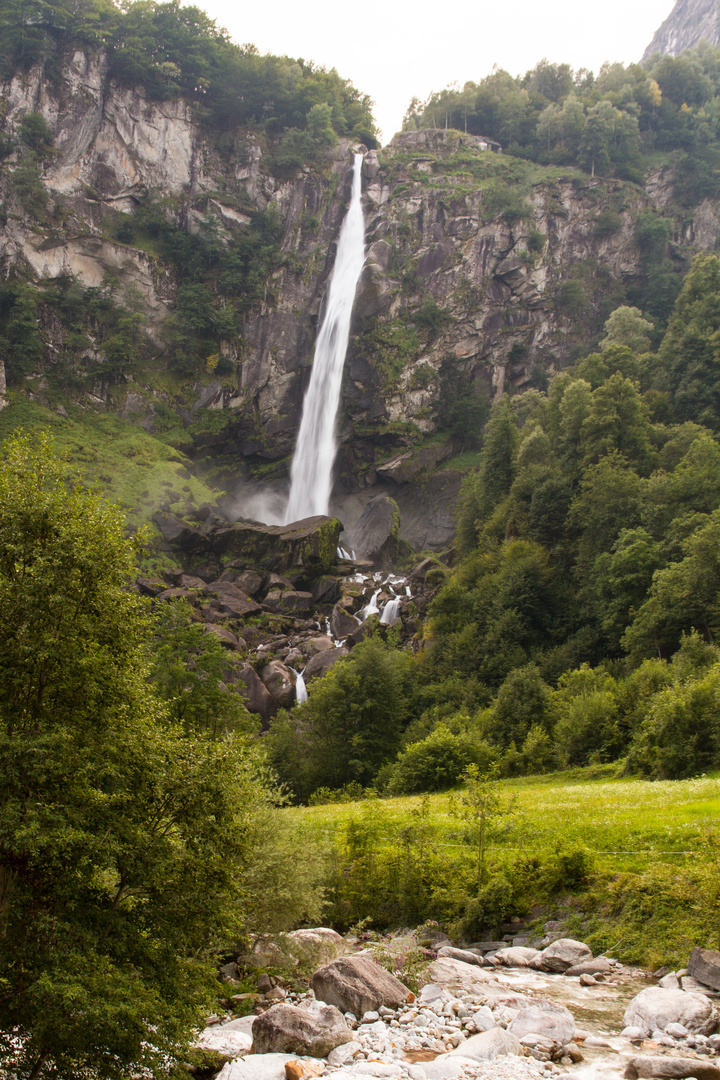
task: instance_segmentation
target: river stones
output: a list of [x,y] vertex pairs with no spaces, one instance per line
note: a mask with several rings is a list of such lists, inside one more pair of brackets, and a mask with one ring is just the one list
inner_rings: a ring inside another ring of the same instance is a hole
[[468,1058],[474,1061],[480,1061],[493,1060],[499,1056],[510,1055],[522,1055],[522,1048],[519,1040],[515,1034],[500,1027],[495,1027],[467,1039],[455,1050],[451,1051],[446,1057],[455,1057]]
[[542,999],[522,1008],[510,1025],[509,1031],[519,1039],[529,1034],[534,1033],[550,1040],[556,1046],[562,1046],[568,1043],[574,1038],[576,1030],[575,1020],[571,1012],[563,1006],[546,999]]

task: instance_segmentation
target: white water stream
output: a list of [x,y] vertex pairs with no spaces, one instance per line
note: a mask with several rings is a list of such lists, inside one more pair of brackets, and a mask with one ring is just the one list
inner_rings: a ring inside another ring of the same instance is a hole
[[335,423],[339,403],[343,370],[349,337],[352,311],[357,285],[365,261],[364,240],[364,222],[361,201],[361,182],[362,154],[355,154],[351,202],[341,228],[325,314],[316,343],[311,378],[304,401],[302,418],[291,468],[291,485],[285,517],[286,523],[317,515],[327,515],[329,508],[333,466],[336,454]]

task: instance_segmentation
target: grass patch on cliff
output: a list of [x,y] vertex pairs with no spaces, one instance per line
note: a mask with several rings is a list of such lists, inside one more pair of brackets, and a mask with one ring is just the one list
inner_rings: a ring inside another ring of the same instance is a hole
[[[503,838],[491,840],[488,858],[497,882],[509,882],[503,913],[524,915],[537,902],[544,906],[543,918],[561,917],[567,931],[588,941],[596,952],[612,949],[622,960],[655,968],[663,963],[684,967],[693,944],[716,947],[720,894],[717,865],[720,842],[720,779],[715,775],[680,781],[654,782],[618,777],[616,765],[591,767],[545,776],[502,781],[497,787],[504,798],[514,804],[511,825]],[[384,860],[395,859],[397,881],[402,879],[403,855],[421,831],[423,850],[435,852],[432,863],[437,911],[428,917],[442,917],[441,909],[454,882],[464,879],[472,854],[456,815],[459,793],[314,806],[286,811],[314,837],[337,850],[347,860],[351,839],[374,827],[373,850],[360,852],[367,868],[367,890],[380,880]],[[562,876],[580,851],[590,872],[570,885]],[[347,880],[363,878],[354,864],[350,875],[346,864],[341,870]],[[352,905],[352,897],[344,896],[341,902]],[[468,906],[477,901],[470,891]]]
[[10,403],[0,414],[0,440],[19,429],[30,431],[48,430],[61,449],[67,450],[69,463],[76,468],[90,486],[112,501],[121,503],[131,524],[140,525],[149,521],[156,510],[164,508],[182,515],[205,502],[215,502],[219,493],[189,472],[190,461],[185,455],[142,429],[114,415],[88,413],[67,404],[67,418],[19,395],[12,395]]

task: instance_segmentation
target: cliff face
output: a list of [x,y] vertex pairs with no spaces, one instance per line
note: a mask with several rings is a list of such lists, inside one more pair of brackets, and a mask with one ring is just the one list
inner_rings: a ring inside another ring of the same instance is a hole
[[654,54],[677,56],[685,50],[692,48],[704,40],[716,47],[720,42],[720,14],[717,0],[677,0],[673,10],[657,31],[642,58],[643,62],[650,59]]
[[[445,459],[463,448],[449,431],[448,400],[482,401],[541,379],[595,341],[604,321],[642,271],[642,255],[634,236],[638,213],[654,205],[669,214],[673,176],[662,171],[649,178],[646,189],[613,180],[591,179],[573,170],[545,169],[482,150],[477,139],[452,132],[430,131],[398,135],[387,149],[365,157],[364,184],[368,258],[359,291],[345,377],[337,484],[346,494],[390,488],[406,514],[406,532],[417,544],[442,543],[452,532],[449,511],[461,474],[441,468]],[[242,241],[254,213],[275,207],[280,225],[279,259],[260,301],[246,318],[241,344],[216,343],[227,364],[223,378],[200,373],[173,392],[137,372],[111,380],[99,379],[86,404],[114,403],[152,432],[160,405],[182,414],[195,437],[195,456],[211,462],[228,483],[242,477],[284,480],[295,441],[321,307],[347,197],[352,148],[346,139],[318,163],[287,179],[273,174],[271,148],[253,132],[236,132],[231,149],[214,141],[183,101],[157,102],[108,81],[102,52],[77,50],[56,75],[39,68],[3,87],[6,133],[14,133],[27,113],[41,113],[53,136],[53,153],[45,158],[41,180],[54,208],[50,223],[24,210],[12,186],[13,153],[0,174],[6,221],[0,235],[3,273],[38,280],[71,276],[87,288],[111,278],[140,292],[144,306],[143,326],[155,348],[154,365],[173,364],[165,330],[182,280],[148,243],[119,242],[117,222],[134,216],[148,198],[164,198],[165,212],[189,234],[210,229],[227,251]],[[708,201],[689,219],[673,224],[680,243],[713,249],[720,235],[720,212]],[[203,433],[191,425],[206,409],[223,410]],[[90,372],[98,356],[86,349],[76,362]]]

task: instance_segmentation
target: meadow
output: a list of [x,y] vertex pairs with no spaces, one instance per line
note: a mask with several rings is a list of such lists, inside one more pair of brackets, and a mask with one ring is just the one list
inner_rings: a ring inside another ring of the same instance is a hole
[[[590,942],[595,951],[611,951],[622,960],[654,969],[662,964],[684,967],[693,944],[717,948],[720,893],[717,870],[720,835],[720,777],[716,774],[680,781],[648,781],[620,776],[618,765],[592,767],[548,775],[499,781],[496,786],[504,807],[499,816],[502,826],[491,831],[488,849],[489,880],[511,880],[504,917],[519,915],[539,930],[545,920],[559,917],[568,932]],[[364,800],[288,809],[306,840],[332,853],[336,869],[332,911],[334,916],[362,893],[357,882],[365,876],[368,895],[382,896],[387,875],[398,883],[425,889],[429,904],[436,900],[441,922],[450,882],[465,881],[468,907],[472,905],[473,840],[459,810],[463,798],[461,790],[428,796]],[[580,872],[563,874],[562,866],[581,866]],[[450,926],[463,926],[456,910]],[[402,865],[409,861],[415,866],[415,874]],[[417,871],[418,860],[424,861],[424,874]]]

